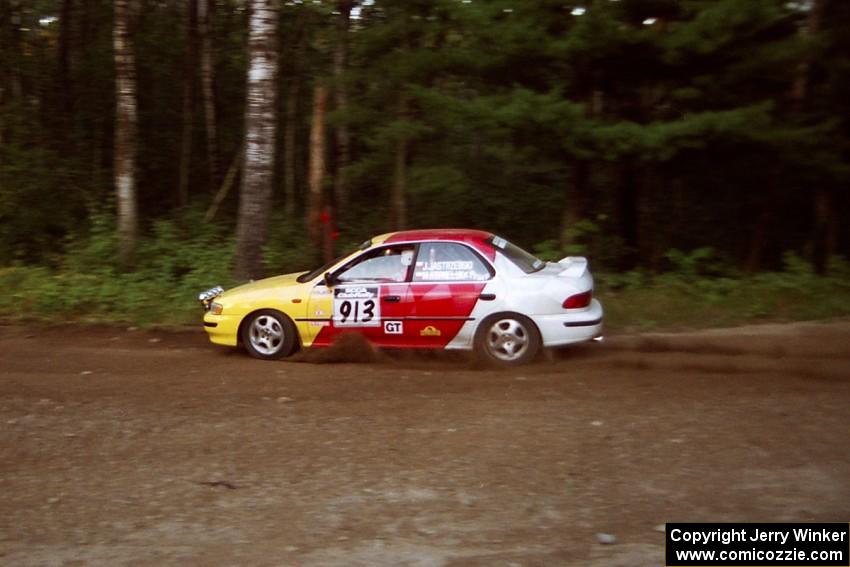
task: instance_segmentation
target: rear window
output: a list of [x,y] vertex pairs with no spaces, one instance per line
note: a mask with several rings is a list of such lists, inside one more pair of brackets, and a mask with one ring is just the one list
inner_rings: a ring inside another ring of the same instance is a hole
[[494,236],[487,240],[491,244],[501,253],[526,273],[531,273],[539,271],[545,267],[545,262],[517,246],[498,236]]

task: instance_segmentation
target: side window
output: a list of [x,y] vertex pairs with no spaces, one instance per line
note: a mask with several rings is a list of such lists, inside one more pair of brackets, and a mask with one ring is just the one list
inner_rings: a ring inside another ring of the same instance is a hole
[[408,271],[412,263],[415,249],[413,245],[402,245],[382,248],[369,252],[359,257],[337,274],[337,280],[343,283],[358,282],[400,283],[406,281]]
[[413,275],[413,282],[442,281],[483,281],[492,278],[490,270],[480,257],[466,246],[460,244],[447,242],[421,243]]

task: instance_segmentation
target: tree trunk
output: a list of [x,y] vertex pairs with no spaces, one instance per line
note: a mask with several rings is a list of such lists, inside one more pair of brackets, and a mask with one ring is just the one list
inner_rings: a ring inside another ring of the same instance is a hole
[[[21,99],[22,95],[21,67],[20,18],[21,5],[19,1],[15,0],[0,1],[0,64],[0,105],[0,111],[8,103]],[[0,145],[4,144],[7,140],[5,133],[6,129],[2,121],[7,112],[0,112]]]
[[[565,207],[562,211],[559,238],[560,247],[563,252],[568,246],[576,244],[573,226],[587,214],[588,196],[592,171],[592,164],[589,160],[577,158],[573,161],[573,180],[572,187],[567,187]],[[601,115],[604,107],[604,93],[601,89],[591,88],[587,100],[587,116],[593,118]],[[592,80],[587,82],[592,84]]]
[[117,197],[117,205],[119,248],[119,260],[124,267],[130,267],[133,263],[138,231],[136,195],[136,178],[137,111],[136,92],[136,68],[132,39],[129,33],[132,0],[115,0],[114,7],[113,41],[116,71],[116,117],[114,139],[114,179]]
[[749,273],[755,273],[762,268],[765,252],[767,248],[775,214],[775,204],[778,197],[779,174],[775,168],[764,168],[763,182],[765,190],[763,197],[759,199],[760,211],[756,217],[755,224],[749,238],[748,247],[744,266],[744,270]]
[[325,120],[327,101],[327,90],[324,85],[317,83],[314,89],[312,120],[310,140],[309,173],[308,233],[311,240],[318,249],[321,245],[322,239],[321,221],[323,202],[323,186],[325,170],[325,155],[326,151],[325,132]]
[[189,180],[191,168],[192,147],[194,123],[194,81],[196,64],[197,42],[197,0],[187,0],[185,36],[186,45],[184,56],[182,106],[182,142],[179,171],[178,204],[182,208],[188,205],[189,197]]
[[[798,66],[797,71],[790,94],[793,106],[796,111],[800,111],[804,107],[808,92],[809,72],[811,64],[811,55],[806,55],[801,61]],[[812,2],[805,26],[800,31],[800,35],[806,40],[819,32],[821,20],[824,4],[824,0],[812,0]]]
[[[835,235],[836,231],[833,227],[836,222],[832,204],[833,198],[832,191],[828,188],[821,186],[817,186],[812,193],[812,226],[808,248],[811,252],[811,260],[816,272],[821,275],[825,275],[828,270],[828,261],[835,248]],[[799,64],[791,92],[791,101],[794,112],[801,113],[806,110],[811,60],[811,54],[807,54]],[[805,27],[799,31],[804,40],[808,40],[819,32],[825,1],[821,0],[813,0]]]
[[226,173],[221,186],[218,190],[212,202],[206,212],[204,218],[204,222],[211,222],[214,218],[220,206],[229,193],[233,185],[241,165],[245,146],[243,142],[235,153],[232,161]]
[[[406,196],[407,166],[409,147],[409,140],[403,134],[397,142],[394,178],[391,192],[390,205],[390,222],[392,230],[404,230],[407,224]],[[398,119],[406,120],[408,116],[408,107],[406,95],[402,94],[399,99],[398,114]]]
[[252,0],[248,43],[248,53],[249,63],[246,98],[245,127],[245,151],[238,217],[235,276],[241,279],[255,279],[263,276],[262,247],[266,244],[270,214],[275,146],[277,75],[277,43],[276,39],[278,16],[276,4],[273,0]]
[[298,129],[298,102],[302,85],[302,60],[304,56],[305,42],[304,35],[301,30],[304,26],[304,11],[299,11],[296,21],[296,27],[299,31],[295,35],[292,42],[292,50],[289,80],[285,105],[285,118],[283,142],[283,172],[284,208],[285,216],[289,219],[294,219],[295,213],[297,196],[299,192],[297,185],[296,145]]
[[830,257],[835,254],[837,245],[838,223],[833,202],[833,193],[827,188],[819,186],[814,190],[813,207],[812,253],[812,260],[815,271],[820,275],[827,275]]
[[[59,134],[61,141],[67,143],[73,131],[74,99],[74,87],[71,75],[71,48],[73,32],[73,19],[74,9],[73,0],[63,0],[60,21],[60,27],[58,57],[58,81],[61,110]],[[65,147],[69,151],[73,151],[74,147]]]
[[219,157],[217,138],[217,124],[215,104],[213,47],[210,29],[210,16],[215,6],[215,0],[197,0],[198,20],[198,29],[201,45],[200,53],[201,73],[201,81],[206,139],[208,177],[208,187],[211,194],[218,187]]
[[562,211],[560,237],[559,241],[561,250],[564,251],[568,246],[576,244],[574,227],[584,214],[584,204],[589,187],[590,173],[590,163],[583,159],[575,159],[573,170],[573,182],[566,195],[566,203]]
[[284,140],[284,170],[283,174],[284,184],[284,208],[286,217],[290,219],[294,218],[297,192],[296,183],[296,147],[297,125],[297,103],[301,85],[300,76],[292,76],[290,81],[287,95]]
[[[346,85],[342,82],[347,63],[348,37],[350,18],[350,14],[353,4],[352,0],[338,0],[337,5],[337,39],[334,54],[335,104],[337,111],[345,112],[348,108],[348,99]],[[351,160],[351,149],[350,133],[346,124],[339,124],[335,130],[336,152],[336,172],[334,186],[334,191],[337,211],[347,210],[349,199],[349,190],[346,177],[346,168]]]
[[633,269],[638,266],[640,260],[638,252],[640,248],[639,236],[639,218],[640,186],[638,166],[628,162],[621,168],[621,179],[618,187],[617,202],[620,230],[620,236],[622,240],[622,252],[620,260],[620,267],[625,270]]
[[9,0],[9,14],[11,53],[10,54],[13,59],[12,64],[8,69],[9,77],[9,86],[12,100],[20,100],[23,96],[23,80],[21,74],[22,63],[21,59],[22,55],[21,53],[22,47],[21,40],[20,21],[22,9],[22,2],[19,0]]

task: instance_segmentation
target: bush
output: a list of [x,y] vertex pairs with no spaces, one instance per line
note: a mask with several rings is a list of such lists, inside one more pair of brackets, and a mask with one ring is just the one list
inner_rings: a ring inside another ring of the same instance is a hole
[[14,266],[0,270],[0,285],[6,292],[0,296],[0,313],[6,316],[54,320],[105,321],[144,324],[183,324],[198,319],[199,311],[196,299],[198,292],[218,284],[230,286],[234,283],[229,275],[233,253],[233,242],[221,229],[186,219],[157,221],[152,228],[152,235],[139,241],[136,270],[129,272],[120,272],[115,261],[117,246],[111,221],[105,216],[95,215],[88,234],[70,239],[66,244],[66,252],[59,268],[54,271],[44,267]]
[[[737,274],[714,262],[714,255],[704,250],[698,253],[668,255],[678,270],[657,275],[636,271],[620,274],[596,273],[597,293],[606,308],[606,325],[616,328],[660,328],[728,326],[750,322],[822,319],[850,314],[850,263],[838,257],[831,259],[829,275],[824,277],[816,275],[810,264],[793,254],[786,254],[783,271],[746,275]],[[728,274],[711,276],[702,274],[711,272]]]

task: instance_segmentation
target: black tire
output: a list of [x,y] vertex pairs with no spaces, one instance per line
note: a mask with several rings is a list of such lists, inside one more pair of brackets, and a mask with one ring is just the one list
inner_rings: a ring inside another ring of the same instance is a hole
[[476,331],[474,342],[474,349],[477,359],[488,366],[516,366],[528,363],[536,357],[542,345],[540,333],[533,321],[522,315],[510,312],[491,315],[484,319]]
[[247,317],[242,326],[241,331],[242,343],[249,354],[253,357],[266,360],[274,360],[288,356],[294,351],[298,344],[297,330],[291,320],[281,312],[269,309],[264,309],[251,314]]

